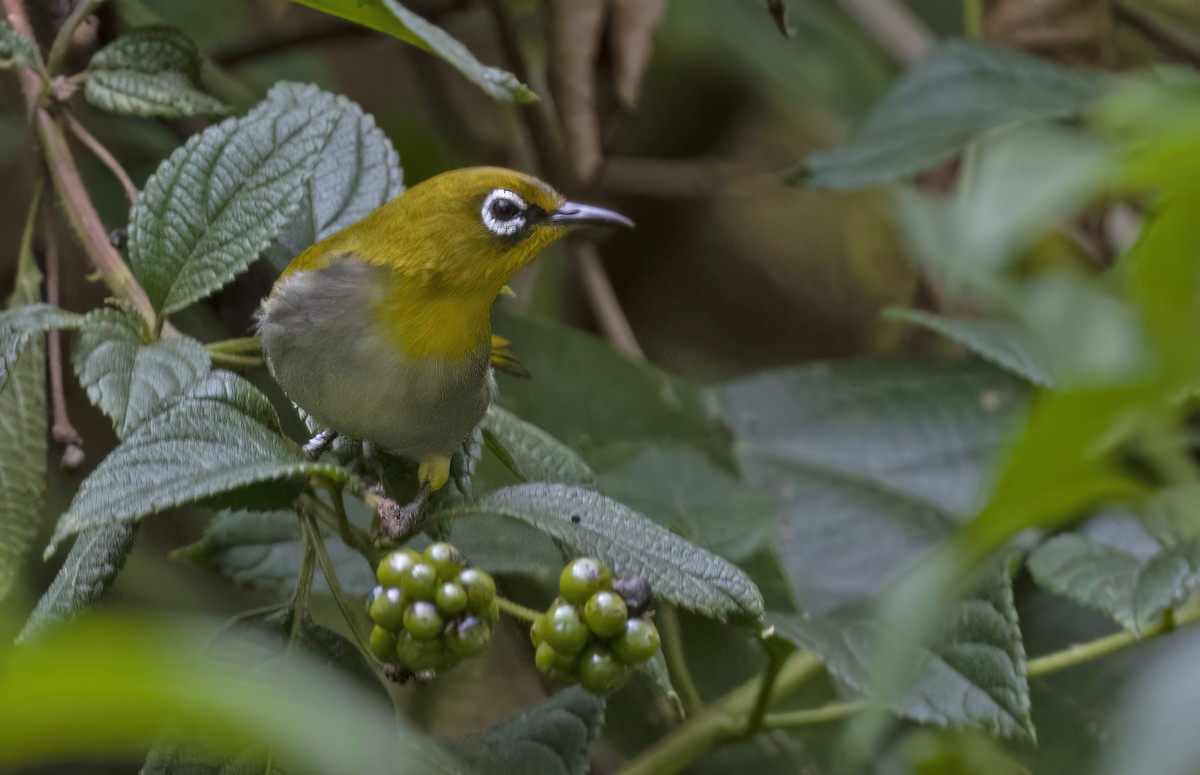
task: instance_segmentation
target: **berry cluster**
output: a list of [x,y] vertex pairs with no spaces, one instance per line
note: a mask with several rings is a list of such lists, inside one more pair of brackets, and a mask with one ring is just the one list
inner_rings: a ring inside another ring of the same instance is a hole
[[561,596],[531,626],[531,639],[536,648],[535,662],[539,671],[562,683],[578,683],[594,694],[607,695],[621,687],[628,678],[634,666],[647,660],[657,652],[660,644],[659,634],[647,615],[650,594],[648,583],[637,577],[613,580],[609,569],[598,560],[591,558],[579,558],[567,565],[560,577],[559,587]]
[[492,626],[499,617],[495,582],[486,572],[466,567],[458,550],[448,543],[433,543],[421,555],[409,548],[391,552],[379,563],[376,574],[379,584],[368,599],[368,613],[375,625],[369,637],[370,649],[380,660],[397,663],[413,671],[445,670],[462,660],[480,654],[490,641]]

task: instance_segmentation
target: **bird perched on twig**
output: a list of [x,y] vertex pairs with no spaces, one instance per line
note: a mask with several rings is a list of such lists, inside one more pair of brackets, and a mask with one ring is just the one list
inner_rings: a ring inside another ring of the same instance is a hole
[[482,167],[448,171],[412,187],[358,222],[318,242],[293,259],[274,286],[260,313],[259,330],[266,363],[289,398],[310,416],[339,435],[374,443],[387,451],[418,462],[422,497],[446,484],[452,454],[483,417],[495,395],[490,314],[492,303],[514,274],[546,247],[573,227],[588,225],[633,225],[629,219],[611,210],[569,202],[549,185],[533,177],[506,169]]

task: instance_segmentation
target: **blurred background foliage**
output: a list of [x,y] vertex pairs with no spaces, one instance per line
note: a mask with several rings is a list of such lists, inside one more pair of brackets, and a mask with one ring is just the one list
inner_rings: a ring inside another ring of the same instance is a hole
[[[601,487],[649,514],[670,509],[673,493],[656,503],[621,470],[680,484],[678,498],[696,494],[713,475],[686,455],[620,448],[588,435],[598,425],[558,411],[554,403],[605,401],[600,376],[556,400],[537,392],[537,374],[568,372],[572,353],[611,367],[585,343],[544,337],[530,318],[552,319],[639,350],[664,371],[703,384],[717,384],[770,368],[877,355],[962,354],[962,328],[950,340],[933,334],[938,321],[882,313],[893,306],[954,315],[1000,311],[1027,327],[1047,352],[1023,365],[1032,383],[1087,384],[1136,369],[1148,346],[1123,307],[1081,281],[1108,268],[1138,232],[1093,195],[1106,168],[1075,135],[1034,134],[989,138],[962,211],[963,233],[938,229],[941,203],[923,197],[952,190],[963,166],[956,158],[918,172],[913,197],[898,200],[877,186],[847,191],[789,185],[806,156],[840,144],[939,37],[971,35],[1054,62],[1110,72],[1200,61],[1200,7],[1192,0],[994,0],[988,3],[791,0],[783,36],[763,3],[747,0],[614,1],[612,17],[598,26],[568,0],[424,0],[409,5],[460,39],[482,62],[510,67],[506,45],[517,44],[529,63],[528,83],[538,95],[553,95],[563,120],[566,166],[530,142],[519,108],[497,102],[433,57],[396,40],[283,0],[112,0],[79,32],[71,56],[78,67],[126,26],[153,18],[183,29],[253,104],[278,80],[312,82],[361,104],[397,146],[407,186],[452,167],[486,163],[542,172],[568,190],[582,190],[634,218],[639,228],[596,244],[629,331],[597,302],[595,277],[569,246],[557,246],[515,281],[496,326],[527,357],[536,381],[506,384],[506,406],[570,444],[601,472]],[[1159,682],[1196,639],[1165,639],[1078,671],[1030,681],[1041,748],[1016,744],[1018,765],[989,738],[928,730],[888,739],[876,764],[884,772],[1078,772],[1105,736],[1113,690],[1135,665],[1151,665]],[[872,388],[870,367],[852,363],[807,376],[830,396],[853,396],[825,407],[773,405],[776,395],[749,380],[721,389],[728,420],[748,443],[770,447],[772,422],[808,441],[784,450],[793,463],[821,454],[853,462],[859,448],[817,410],[852,423],[858,402],[895,402],[897,438],[923,391],[958,385],[937,410],[958,418],[984,387],[999,419],[979,421],[978,438],[998,444],[1019,389],[971,366],[917,374],[909,393],[889,381]],[[270,592],[236,588],[167,554],[199,538],[204,524],[185,509],[150,522],[104,607],[126,610],[228,615],[275,600]],[[502,721],[543,696],[515,631],[509,632],[486,657],[430,686],[404,690],[419,727],[441,734],[465,733]],[[794,611],[798,592],[809,612],[824,615],[883,579],[806,573],[805,556],[858,551],[846,564],[858,573],[878,556],[894,560],[887,546],[789,545],[786,529],[779,538],[790,585],[770,552],[757,551],[762,525],[747,519],[751,539],[731,533],[704,536],[752,572],[773,611]],[[0,254],[0,288],[10,288],[36,163],[16,78],[0,80],[0,229],[11,245]],[[77,114],[140,185],[205,119],[129,120],[76,103]],[[681,620],[699,693],[711,700],[755,674],[765,659],[748,635],[686,614]],[[1104,617],[1083,607],[1066,608],[1021,572],[1014,583],[1027,654],[1044,654],[1111,631]],[[837,762],[837,739],[806,732],[732,744],[694,766],[695,772],[794,772],[814,761]],[[594,754],[595,772],[606,772],[665,733],[674,713],[648,685],[635,685],[610,705],[605,747]],[[274,273],[262,262],[215,296],[175,317],[179,327],[207,341],[244,335]],[[84,467],[68,474],[51,465],[46,525],[64,511],[80,480],[117,441],[111,427],[73,380],[67,380],[68,413],[86,443]],[[718,509],[776,517],[762,493],[780,496],[785,515],[814,504],[781,484],[773,459],[745,466],[753,488],[716,487]],[[950,513],[970,509],[979,473],[931,486],[899,456],[879,478],[920,493]],[[64,309],[91,310],[107,296],[74,241],[62,238]],[[120,187],[98,162],[80,152],[85,180],[106,226],[121,228],[129,217]],[[1010,181],[1045,175],[1049,216],[1083,213],[1051,233],[1037,198],[1023,211]],[[1139,110],[1170,111],[1169,99],[1148,106],[1131,98],[1098,122],[1116,135],[1137,123]],[[54,564],[33,566],[16,609],[28,610],[55,574]],[[47,40],[69,9],[65,0],[29,3]],[[840,673],[791,701],[810,708],[838,695],[848,677]],[[978,467],[983,451],[946,443],[942,467]],[[921,547],[951,530],[939,525],[924,535],[881,533],[880,543]],[[150,657],[110,666],[153,682],[157,663]],[[654,437],[693,440],[711,427],[655,427]],[[702,532],[721,520],[690,507],[698,522],[671,527]],[[1161,548],[1145,531],[1117,543],[1140,545],[1148,557]],[[99,644],[128,637],[117,625],[93,634]],[[502,4],[513,37],[499,36],[493,13]],[[86,764],[87,771],[128,771],[136,763]],[[981,529],[978,541],[989,550],[1002,542]],[[264,374],[249,374],[262,389],[279,396]],[[1092,534],[1129,531],[1118,519]],[[617,427],[608,441],[628,441],[630,429]],[[879,423],[875,443],[893,428]]]

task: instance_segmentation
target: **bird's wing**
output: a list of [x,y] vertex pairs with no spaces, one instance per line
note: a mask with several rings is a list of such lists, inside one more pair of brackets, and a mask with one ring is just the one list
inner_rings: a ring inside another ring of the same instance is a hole
[[502,337],[493,334],[491,338],[491,364],[497,370],[515,377],[530,379],[531,375],[528,369],[516,356],[509,341]]

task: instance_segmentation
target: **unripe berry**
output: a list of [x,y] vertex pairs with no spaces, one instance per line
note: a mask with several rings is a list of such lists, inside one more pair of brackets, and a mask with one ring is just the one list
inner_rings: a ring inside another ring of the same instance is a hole
[[414,671],[429,670],[440,670],[453,666],[455,659],[447,650],[441,639],[427,640],[423,641],[414,638],[410,632],[405,631],[397,635],[396,655],[397,661],[402,665]]
[[608,638],[616,635],[624,630],[628,614],[627,608],[621,597],[610,591],[602,591],[594,594],[588,599],[584,609],[584,617],[588,626],[593,633],[601,638]]
[[450,630],[445,639],[447,646],[454,655],[463,659],[476,656],[484,651],[490,641],[491,633],[491,625],[477,617],[467,616]]
[[567,601],[576,604],[583,604],[596,592],[611,588],[612,580],[610,570],[595,558],[577,558],[568,564],[561,573],[559,583],[560,592]]
[[403,579],[407,576],[413,565],[420,560],[420,555],[411,550],[404,549],[391,552],[382,559],[377,567],[376,576],[380,583],[386,587],[402,587]]
[[396,638],[395,634],[375,624],[369,636],[369,647],[372,654],[380,660],[391,662],[396,658]]
[[387,630],[394,632],[402,627],[405,610],[405,602],[404,597],[400,589],[388,588],[371,603],[368,613],[372,621]]
[[559,683],[566,684],[574,683],[576,679],[577,658],[573,656],[566,656],[557,652],[548,643],[544,643],[535,650],[535,665],[539,671]]
[[433,640],[440,635],[444,626],[444,621],[437,608],[434,604],[426,601],[415,601],[409,605],[403,616],[404,629],[411,633],[416,640]]
[[439,610],[446,616],[453,616],[463,611],[468,606],[468,597],[466,592],[457,582],[445,582],[439,586],[435,596],[435,601]]
[[423,558],[426,563],[433,565],[440,580],[452,580],[463,568],[464,564],[461,554],[453,545],[445,542],[438,542],[429,545],[424,551]]
[[537,617],[531,625],[530,630],[530,635],[531,641],[535,648],[541,645],[544,641],[545,630],[548,626],[546,614],[542,614]]
[[488,617],[495,601],[496,589],[495,582],[489,574],[473,568],[468,568],[461,571],[458,575],[457,582],[466,591],[468,598],[468,610],[475,615]]
[[589,629],[581,619],[575,607],[565,602],[555,606],[546,614],[547,626],[544,632],[544,642],[562,655],[576,655],[586,644],[590,635]]
[[364,606],[364,610],[369,614],[370,608],[376,598],[383,594],[385,588],[381,585],[376,585],[366,597]]
[[437,572],[433,565],[423,562],[416,562],[409,570],[402,582],[402,587],[408,600],[421,600],[430,601],[434,599],[437,586]]
[[658,651],[660,644],[660,637],[653,623],[643,619],[633,618],[627,621],[624,631],[615,637],[610,644],[613,651],[617,657],[627,664],[636,664],[646,661]]
[[630,669],[627,665],[621,663],[607,647],[599,644],[594,644],[583,651],[580,656],[577,670],[578,680],[583,687],[594,694],[601,695],[608,695],[620,688],[629,677]]

